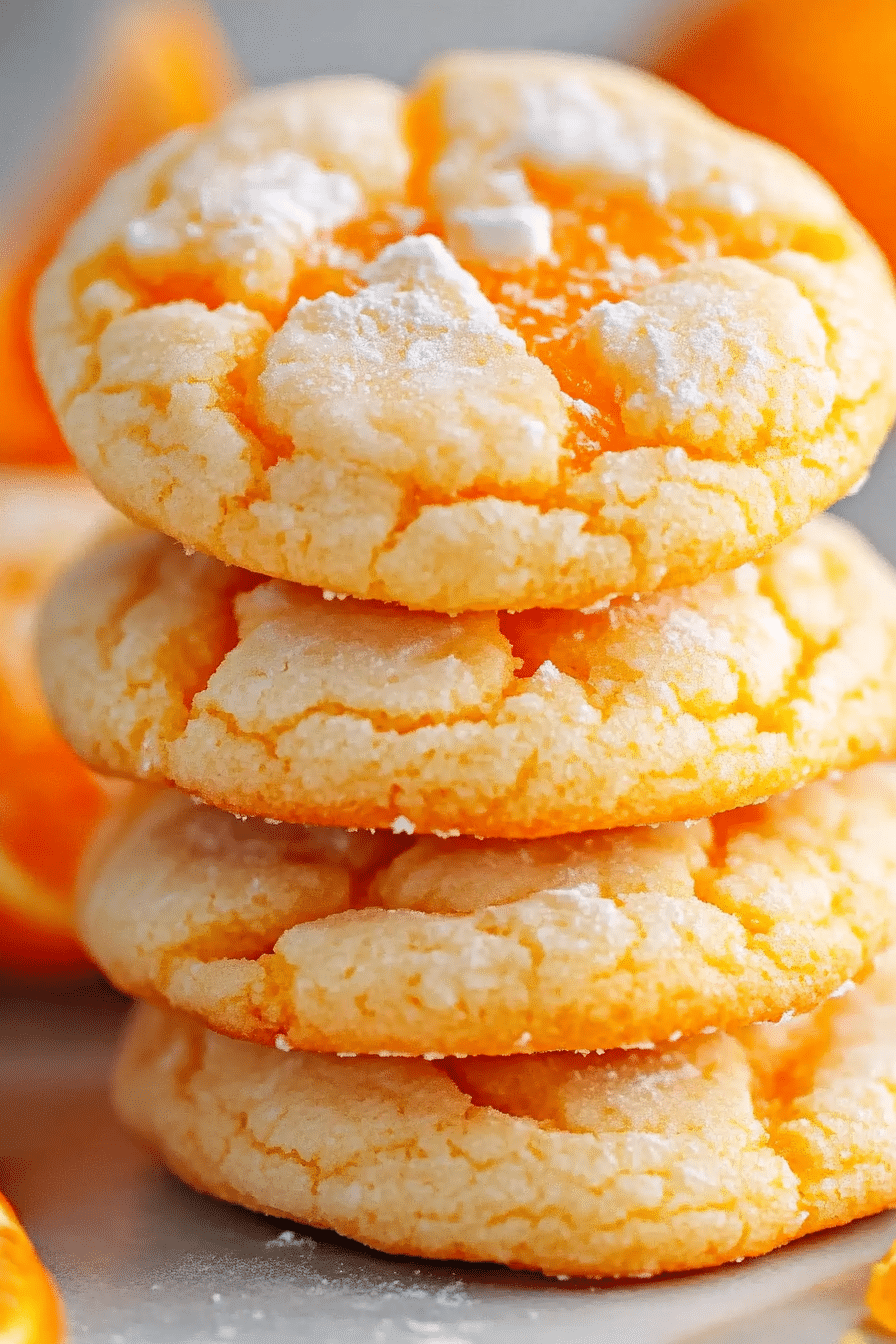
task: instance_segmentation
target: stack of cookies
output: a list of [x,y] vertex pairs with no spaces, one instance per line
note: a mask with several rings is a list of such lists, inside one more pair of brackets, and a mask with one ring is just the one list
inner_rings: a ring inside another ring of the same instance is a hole
[[177,134],[117,178],[73,232],[42,282],[34,318],[38,364],[66,438],[101,492],[144,530],[118,531],[64,578],[45,609],[41,652],[47,692],[66,737],[93,767],[155,784],[120,816],[82,874],[81,935],[112,981],[142,999],[124,1042],[114,1089],[119,1113],[186,1181],[225,1198],[409,1254],[501,1261],[558,1275],[646,1275],[737,1259],[896,1203],[896,860],[896,768],[873,763],[896,754],[896,577],[844,523],[813,518],[866,473],[896,410],[896,301],[885,263],[831,191],[802,164],[643,75],[581,58],[463,53],[436,62],[409,96],[373,80],[318,81],[253,95],[203,130]]

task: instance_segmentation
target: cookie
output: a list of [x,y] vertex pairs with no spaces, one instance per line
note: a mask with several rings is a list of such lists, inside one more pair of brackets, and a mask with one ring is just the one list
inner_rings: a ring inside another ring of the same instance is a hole
[[175,135],[116,179],[71,234],[38,290],[34,329],[38,364],[57,416],[79,461],[107,496],[134,519],[234,565],[337,592],[437,611],[586,607],[607,596],[685,584],[763,553],[853,486],[870,466],[896,410],[896,306],[891,276],[874,246],[818,176],[782,150],[735,130],[650,76],[581,57],[499,54],[450,55],[431,67],[407,102],[396,88],[370,80],[322,80],[259,93],[227,110],[211,128]]
[[536,611],[514,616],[478,613],[452,618],[326,595],[230,569],[155,535],[136,534],[96,552],[60,582],[44,611],[41,646],[46,692],[68,740],[95,767],[178,786],[226,810],[312,824],[525,837],[705,816],[761,799],[825,773],[883,757],[896,750],[896,583],[890,570],[846,523],[823,518],[761,559],[687,589],[614,603],[592,614]]
[[33,635],[37,611],[46,591],[61,569],[115,517],[112,508],[85,482],[69,471],[0,466],[0,785],[0,971],[36,974],[84,965],[84,956],[71,928],[75,877],[86,840],[109,806],[113,782],[93,776],[60,737],[45,706],[34,661]]
[[208,1032],[194,1019],[150,1006],[138,1009],[125,1038],[113,1089],[119,1114],[185,1181],[227,1200],[336,1231],[388,1252],[470,1260],[490,1260],[555,1275],[640,1276],[709,1266],[762,1253],[802,1235],[896,1205],[896,965],[890,953],[863,986],[790,1023],[693,1037],[662,1049],[590,1055],[563,1054],[441,1061],[348,1059],[299,1052],[285,1054]]
[[863,975],[878,951],[896,940],[896,767],[878,766],[812,785],[770,803],[699,822],[524,842],[478,841],[268,825],[195,805],[184,795],[165,790],[126,825],[84,878],[79,915],[81,938],[103,971],[122,991],[192,1012],[217,1031],[271,1045],[346,1053],[494,1055],[633,1046],[808,1010],[848,980]]

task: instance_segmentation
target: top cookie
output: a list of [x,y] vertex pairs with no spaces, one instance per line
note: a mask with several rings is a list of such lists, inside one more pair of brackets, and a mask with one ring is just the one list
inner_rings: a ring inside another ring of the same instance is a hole
[[35,315],[36,356],[56,413],[80,462],[110,499],[135,519],[233,564],[333,591],[440,611],[587,606],[604,597],[687,583],[761,553],[849,489],[869,466],[896,409],[896,303],[886,264],[840,202],[810,170],[782,150],[730,128],[650,77],[592,60],[551,55],[455,54],[434,64],[406,104],[398,90],[370,80],[318,81],[261,93],[233,106],[210,128],[176,134],[115,180],[75,229],[40,286]]

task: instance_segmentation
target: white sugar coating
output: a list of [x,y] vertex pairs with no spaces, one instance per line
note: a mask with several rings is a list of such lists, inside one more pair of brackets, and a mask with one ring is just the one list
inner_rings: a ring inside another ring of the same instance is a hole
[[200,251],[204,259],[241,267],[244,290],[284,299],[297,253],[319,230],[332,229],[363,212],[363,196],[356,182],[347,174],[322,171],[312,160],[289,150],[278,150],[261,159],[240,165],[221,160],[220,148],[201,144],[172,174],[171,193],[155,210],[131,220],[125,232],[125,248],[130,256],[161,257],[192,247]]
[[503,206],[486,206],[456,209],[446,220],[448,241],[454,253],[462,260],[480,260],[496,265],[531,265],[551,253],[552,231],[551,215],[546,207],[534,203]]
[[[480,204],[495,188],[499,174],[509,184],[515,173],[532,165],[561,174],[587,176],[611,186],[634,186],[655,203],[694,204],[744,216],[766,208],[785,210],[792,206],[820,221],[830,221],[837,211],[830,194],[818,177],[806,168],[798,181],[781,181],[780,154],[757,139],[743,137],[744,155],[732,155],[730,127],[707,116],[706,111],[660,82],[609,63],[548,53],[460,52],[437,59],[426,72],[426,84],[437,89],[446,142],[430,183],[441,205]],[[516,184],[512,200],[531,200]]]
[[[412,295],[420,302],[423,321],[433,314],[438,321],[471,323],[488,332],[497,331],[518,349],[523,349],[523,342],[517,335],[501,325],[496,309],[485,297],[476,281],[455,259],[439,238],[431,234],[409,236],[385,248],[375,260],[362,269],[361,276],[368,284],[368,302],[374,307],[376,297],[385,309],[398,293]],[[430,299],[434,300],[430,314]]]
[[[265,350],[259,385],[262,412],[273,427],[291,437],[300,453],[319,454],[322,441],[343,460],[398,473],[413,472],[421,483],[442,489],[473,485],[485,478],[504,484],[534,480],[556,482],[567,417],[559,386],[549,369],[527,353],[520,338],[501,325],[495,307],[436,237],[408,237],[386,249],[363,273],[368,287],[349,297],[329,293],[316,300],[300,299]],[[293,462],[282,462],[281,475],[295,469]],[[320,394],[322,378],[328,390],[325,399]]]
[[561,75],[543,83],[525,83],[520,87],[519,94],[522,116],[512,147],[520,157],[562,169],[586,165],[617,177],[646,177],[652,184],[654,197],[662,201],[669,192],[661,167],[664,155],[663,135],[653,118],[640,124],[579,77]]
[[135,308],[135,300],[132,294],[122,288],[113,281],[106,279],[98,279],[90,284],[81,295],[80,304],[85,317],[95,320],[104,317],[114,317],[123,315]]
[[622,418],[627,432],[656,442],[684,435],[689,443],[733,456],[758,450],[764,444],[819,430],[831,410],[837,388],[836,374],[828,364],[826,333],[812,307],[787,278],[769,274],[762,266],[739,258],[720,258],[681,265],[644,289],[637,300],[602,301],[582,317],[581,326],[589,351],[618,385]]
[[365,76],[312,79],[256,91],[224,111],[212,136],[230,159],[249,163],[267,155],[272,149],[288,146],[331,171],[346,173],[355,179],[366,195],[391,199],[401,198],[409,164],[408,149],[401,132],[402,92],[393,85]]

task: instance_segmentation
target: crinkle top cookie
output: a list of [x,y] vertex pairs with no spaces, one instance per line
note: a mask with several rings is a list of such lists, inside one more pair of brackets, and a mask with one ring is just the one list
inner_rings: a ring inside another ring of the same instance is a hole
[[141,1006],[125,1035],[114,1083],[114,1102],[121,1117],[187,1181],[222,1198],[346,1234],[388,1252],[500,1262],[560,1275],[646,1275],[712,1265],[762,1253],[800,1236],[890,1208],[896,1200],[896,966],[889,952],[863,986],[790,1023],[695,1037],[652,1051],[439,1060],[336,1059],[332,1055],[281,1052],[208,1033],[195,1018]]
[[117,178],[74,230],[40,286],[34,323],[38,362],[57,415],[80,462],[110,499],[135,519],[233,564],[329,590],[439,611],[588,606],[603,597],[689,582],[762,553],[849,489],[869,467],[896,408],[896,305],[886,264],[828,187],[788,153],[735,130],[648,76],[593,60],[555,55],[455,54],[433,64],[410,97],[370,79],[317,81],[259,93],[229,109],[211,128],[178,133]]
[[465,833],[496,837],[535,836],[711,815],[896,751],[896,576],[847,524],[820,518],[763,558],[684,589],[616,601],[591,614],[539,610],[516,614],[472,613],[455,617],[342,599],[224,566],[157,535],[136,534],[98,549],[60,581],[43,612],[41,659],[47,696],[70,743],[94,766],[152,781],[168,781],[227,810],[324,825]]
[[199,806],[172,789],[152,797],[84,867],[79,931],[94,960],[120,989],[194,1013],[218,1031],[282,1048],[402,1055],[507,1054],[633,1046],[810,1009],[849,980],[865,975],[874,956],[896,939],[896,766],[871,766],[711,820],[528,841],[487,841],[267,824]]

